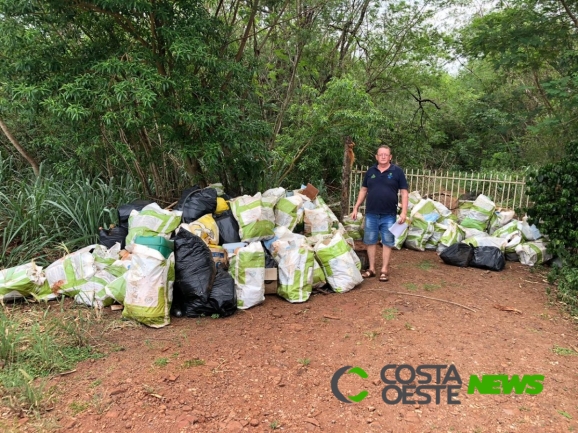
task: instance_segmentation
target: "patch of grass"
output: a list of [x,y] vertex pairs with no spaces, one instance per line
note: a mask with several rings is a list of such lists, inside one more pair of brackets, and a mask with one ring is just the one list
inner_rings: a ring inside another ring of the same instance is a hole
[[388,308],[383,310],[382,309],[381,315],[382,313],[382,317],[386,320],[392,320],[396,318],[399,312],[398,311],[396,308]]
[[566,348],[555,345],[552,351],[558,355],[566,356],[573,355],[578,355],[578,354],[575,350],[570,348]]
[[277,420],[275,420],[270,423],[270,428],[273,430],[279,429],[281,425],[279,421]]
[[202,359],[198,358],[194,358],[194,359],[184,361],[183,363],[183,367],[186,368],[190,368],[196,366],[201,366],[205,364],[205,361]]
[[364,331],[364,336],[368,338],[369,340],[373,340],[379,335],[379,331],[366,331],[365,333]]
[[93,310],[66,310],[61,306],[60,310],[42,304],[28,307],[20,305],[0,310],[0,362],[4,365],[0,372],[0,387],[5,403],[16,411],[22,411],[28,413],[41,413],[48,406],[52,396],[52,390],[46,388],[46,378],[51,375],[73,370],[78,362],[88,359],[99,358],[103,356],[92,347],[91,327],[95,318]]
[[306,366],[310,365],[311,361],[309,358],[302,358],[298,359],[298,361],[301,365]]
[[560,410],[556,411],[561,415],[568,419],[572,419],[572,416],[568,413],[564,411]]
[[90,388],[94,388],[97,387],[102,384],[102,380],[100,379],[98,379],[94,381],[90,384]]
[[213,319],[217,319],[221,316],[219,314],[215,313],[216,314],[212,314],[211,317]]
[[69,405],[69,407],[73,414],[73,416],[75,416],[84,411],[89,407],[89,403],[87,402],[74,402]]
[[154,365],[158,367],[163,367],[167,366],[169,362],[168,358],[158,358],[154,361]]
[[434,264],[431,260],[423,260],[417,265],[421,270],[425,270],[426,271],[431,269],[436,266]]
[[531,409],[525,406],[522,406],[518,408],[520,409],[518,410],[523,411],[530,411]]
[[405,324],[405,328],[408,330],[415,330],[415,329],[410,323],[406,322]]
[[425,285],[424,283],[424,290],[430,292],[434,291],[441,288],[442,286],[439,284],[430,284],[426,283]]
[[113,403],[111,399],[106,399],[102,393],[95,393],[92,398],[91,403],[92,407],[93,407],[97,414],[101,415],[110,409]]
[[403,284],[406,289],[412,291],[417,291],[418,289],[418,285],[414,283],[407,283]]
[[152,343],[149,339],[145,339],[144,343],[147,348],[152,349],[153,347]]
[[121,352],[126,350],[126,348],[125,347],[120,345],[115,344],[111,346],[110,351],[113,352]]

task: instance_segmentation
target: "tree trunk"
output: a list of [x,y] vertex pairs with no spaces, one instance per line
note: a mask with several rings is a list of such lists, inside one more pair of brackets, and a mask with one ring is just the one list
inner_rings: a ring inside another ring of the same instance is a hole
[[345,216],[349,214],[349,183],[351,172],[352,166],[354,161],[354,157],[353,148],[355,145],[350,137],[345,137],[344,142],[344,151],[343,168],[342,175],[341,198],[341,218],[342,222]]
[[39,165],[33,157],[29,155],[23,147],[19,143],[17,139],[13,136],[4,122],[0,118],[0,127],[8,139],[22,156],[26,159],[31,166],[35,174],[38,178],[39,174]]

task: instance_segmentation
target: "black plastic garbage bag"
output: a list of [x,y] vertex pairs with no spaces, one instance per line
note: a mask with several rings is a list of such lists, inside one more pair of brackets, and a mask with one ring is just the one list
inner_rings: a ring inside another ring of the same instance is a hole
[[262,246],[265,253],[265,268],[278,268],[278,262],[274,259],[272,255],[268,249],[265,245],[263,241],[261,241]]
[[500,271],[504,269],[505,265],[505,259],[504,255],[500,249],[496,247],[490,246],[483,246],[474,248],[474,253],[470,266],[482,269],[485,269],[493,271]]
[[236,243],[241,241],[239,234],[239,227],[238,223],[233,214],[231,210],[228,210],[223,212],[219,215],[215,217],[215,220],[219,229],[219,245],[230,243]]
[[196,309],[198,303],[205,305],[209,302],[210,293],[216,274],[216,269],[210,249],[201,238],[185,230],[179,230],[174,242],[175,250],[175,280],[173,294],[173,304],[172,311],[175,316],[185,315],[189,317],[198,317]]
[[121,249],[125,249],[125,240],[128,234],[128,229],[124,227],[119,226],[115,226],[107,230],[101,228],[99,232],[99,244],[106,246],[109,250],[117,242],[121,244]]
[[517,253],[513,252],[509,252],[505,254],[505,258],[508,262],[509,261],[519,262],[519,257]]
[[173,209],[178,211],[182,211],[184,202],[185,200],[191,193],[202,189],[199,185],[195,185],[182,191],[181,196],[178,202]]
[[187,195],[183,202],[182,209],[182,222],[187,224],[197,220],[207,214],[212,214],[216,211],[217,203],[217,191],[213,188],[206,188],[204,189],[194,190]]
[[473,257],[474,252],[474,248],[470,245],[463,243],[457,243],[452,245],[447,248],[440,254],[440,258],[447,264],[455,266],[464,267],[468,267]]
[[222,268],[219,268],[214,282],[209,301],[216,314],[219,314],[220,317],[226,317],[234,314],[237,309],[237,298],[234,279],[228,272]]
[[134,210],[140,211],[147,205],[154,202],[150,200],[136,200],[130,203],[122,205],[118,208],[118,212],[119,226],[128,229],[129,227],[128,221],[131,211]]
[[[187,316],[190,317],[212,316],[216,314],[220,317],[226,317],[235,313],[237,309],[237,299],[234,280],[232,276],[221,267],[217,272],[210,295],[208,303],[203,303],[199,298],[188,305]],[[184,311],[173,308],[172,313],[178,317],[184,315]]]

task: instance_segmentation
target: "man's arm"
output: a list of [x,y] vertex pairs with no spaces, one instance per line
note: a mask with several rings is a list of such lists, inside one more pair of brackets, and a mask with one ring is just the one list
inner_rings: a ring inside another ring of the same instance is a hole
[[[358,211],[359,206],[363,203],[367,195],[367,187],[361,187],[361,189],[356,203],[353,209],[352,215],[352,219],[356,220]],[[407,202],[406,204],[406,209],[407,207]]]
[[408,191],[407,189],[403,189],[399,191],[401,195],[402,208],[398,221],[400,224],[405,222],[407,217],[408,201]]

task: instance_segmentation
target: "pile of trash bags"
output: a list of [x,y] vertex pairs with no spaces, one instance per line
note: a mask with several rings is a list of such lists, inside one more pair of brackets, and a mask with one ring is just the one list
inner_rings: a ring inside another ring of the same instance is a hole
[[[24,297],[46,302],[61,296],[73,297],[77,303],[97,308],[121,304],[122,316],[156,328],[169,325],[171,317],[229,316],[239,309],[247,309],[264,302],[266,293],[275,293],[291,303],[306,302],[315,288],[328,287],[337,293],[345,293],[362,282],[360,259],[354,250],[354,241],[363,238],[363,217],[360,213],[355,220],[345,216],[342,225],[312,185],[293,191],[279,188],[233,198],[224,193],[221,183],[204,188],[195,186],[185,190],[174,208],[163,209],[157,203],[139,200],[117,208],[119,224],[99,231],[99,244],[91,245],[66,255],[44,269],[33,262],[0,271],[0,302]],[[506,260],[516,260],[531,266],[548,261],[547,243],[536,228],[524,219],[516,221],[514,211],[497,211],[494,203],[484,195],[480,195],[472,202],[463,202],[455,214],[438,201],[422,198],[417,191],[409,195],[409,219],[395,239],[395,249],[404,247],[419,251],[436,250],[445,263],[463,267],[470,266],[498,271],[504,268]]]
[[47,301],[63,295],[73,297],[77,303],[99,308],[122,303],[122,316],[156,328],[168,325],[171,317],[229,316],[237,310],[250,308],[265,301],[265,287],[270,286],[280,296],[292,303],[308,301],[313,289],[327,286],[337,293],[347,292],[362,282],[360,261],[354,250],[354,240],[324,201],[310,185],[291,191],[279,188],[233,198],[226,195],[220,183],[204,188],[194,187],[184,190],[174,209],[163,209],[156,203],[141,200],[118,207],[118,226],[99,230],[99,243],[68,254],[43,269],[33,262],[0,271],[0,302],[25,297]]
[[472,202],[463,202],[455,214],[442,204],[434,200],[421,198],[419,192],[415,191],[409,194],[408,210],[410,214],[407,226],[395,240],[395,247],[399,249],[403,246],[417,251],[436,250],[445,263],[458,266],[471,266],[498,271],[504,268],[506,260],[516,261],[529,266],[545,263],[553,257],[547,250],[547,241],[535,226],[528,223],[526,217],[521,220],[514,219],[516,213],[511,210],[497,210],[495,204],[486,196],[481,194]]

